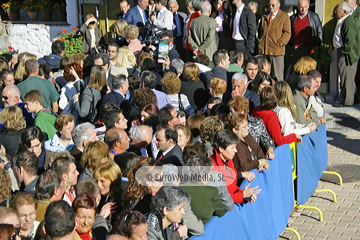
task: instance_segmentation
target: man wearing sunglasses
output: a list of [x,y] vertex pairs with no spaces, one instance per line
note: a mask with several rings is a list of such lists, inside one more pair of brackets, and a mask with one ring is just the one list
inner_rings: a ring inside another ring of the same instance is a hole
[[286,13],[280,9],[280,0],[269,0],[269,11],[265,13],[262,17],[261,22],[259,28],[259,44],[258,42],[259,53],[268,56],[272,66],[272,74],[280,81],[284,80],[284,63],[285,47],[288,43],[291,37],[291,26],[290,19]]

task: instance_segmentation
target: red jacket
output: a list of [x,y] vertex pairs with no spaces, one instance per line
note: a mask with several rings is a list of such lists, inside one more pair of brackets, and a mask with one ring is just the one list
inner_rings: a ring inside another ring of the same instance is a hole
[[286,136],[282,136],[281,127],[277,114],[272,110],[264,110],[259,106],[258,106],[254,108],[252,115],[254,117],[262,119],[270,135],[274,141],[276,145],[281,145],[297,141],[296,135],[295,134],[291,134]]
[[[226,165],[220,157],[218,152],[214,147],[213,151],[213,155],[210,157],[214,165],[212,170],[220,172],[223,174],[225,179],[228,191],[234,202],[235,203],[243,203],[244,201],[243,194],[243,190],[240,189],[237,185],[238,174],[237,171],[234,166],[233,160],[231,159],[226,162]],[[234,171],[227,171],[225,167],[227,167],[231,169]]]
[[[189,20],[187,24],[187,28],[186,30],[189,35],[189,33],[192,20],[200,16],[201,16],[201,12],[199,11],[195,11],[195,12],[191,14]],[[188,41],[188,34],[187,36],[185,46],[185,48],[190,50],[194,50],[191,46]]]

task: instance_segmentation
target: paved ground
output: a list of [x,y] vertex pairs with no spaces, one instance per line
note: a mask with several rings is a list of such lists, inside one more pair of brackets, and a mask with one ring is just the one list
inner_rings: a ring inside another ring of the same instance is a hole
[[[336,125],[335,130],[328,129],[327,133],[328,139],[328,163],[329,167],[345,164],[357,165],[352,168],[347,168],[346,172],[342,173],[347,182],[340,186],[335,178],[331,178],[330,181],[319,181],[318,185],[318,189],[331,189],[337,194],[337,203],[332,202],[332,195],[329,193],[314,193],[305,205],[316,206],[323,212],[324,222],[317,221],[319,216],[316,210],[298,209],[297,211],[301,215],[296,217],[291,217],[292,223],[289,223],[289,227],[296,229],[301,237],[301,239],[320,239],[335,240],[350,239],[360,239],[360,170],[360,131],[360,105],[355,105],[355,107],[336,108],[326,105],[328,119],[335,118]],[[297,239],[293,232],[284,231],[278,240],[288,239]],[[353,174],[355,176],[346,178],[349,174]]]

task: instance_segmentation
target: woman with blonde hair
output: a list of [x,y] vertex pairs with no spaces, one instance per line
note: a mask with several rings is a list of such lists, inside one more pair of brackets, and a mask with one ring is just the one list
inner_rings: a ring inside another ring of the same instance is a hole
[[18,63],[15,72],[15,80],[16,80],[20,82],[26,79],[27,77],[27,73],[25,69],[25,62],[30,59],[34,59],[38,60],[38,57],[35,55],[27,52],[23,52],[18,55]]
[[110,232],[113,225],[119,212],[120,212],[121,208],[122,189],[121,184],[121,170],[119,166],[115,163],[111,162],[106,162],[102,163],[96,167],[93,173],[93,178],[97,180],[101,196],[100,202],[98,206],[99,212],[106,203],[116,203],[118,207],[116,211],[110,214],[106,219],[108,224]]
[[296,107],[294,102],[293,95],[289,86],[286,82],[280,81],[275,84],[274,88],[278,99],[278,104],[274,110],[278,116],[282,129],[282,136],[286,136],[292,133],[295,133],[300,135],[304,135],[310,133],[316,129],[316,124],[309,124],[306,126],[302,124],[296,123],[294,119],[296,119]]
[[97,115],[99,111],[102,97],[109,91],[107,84],[106,75],[106,71],[100,66],[93,66],[91,70],[90,82],[83,92],[79,102],[79,93],[74,95],[73,96],[74,104],[73,102],[73,107],[81,119],[82,117],[85,122],[86,121],[93,123],[97,120]]
[[4,124],[4,128],[0,130],[0,141],[5,148],[7,153],[11,158],[14,157],[18,150],[19,146],[19,140],[22,133],[26,126],[25,118],[23,116],[22,110],[18,106],[14,105],[15,106],[5,107],[0,113],[0,122]]
[[109,44],[110,43],[116,43],[121,47],[127,45],[126,39],[124,38],[125,34],[124,30],[127,25],[128,27],[128,23],[125,20],[121,19],[119,19],[111,25],[110,30]]
[[177,131],[178,135],[178,140],[177,144],[179,145],[182,150],[183,152],[184,150],[184,149],[187,145],[187,144],[192,142],[192,137],[190,129],[186,126],[181,124],[178,124],[174,126],[174,129]]
[[145,45],[140,42],[138,38],[139,36],[139,29],[137,26],[131,25],[127,25],[124,30],[125,34],[126,41],[129,43],[128,46],[131,51],[135,56],[137,60],[137,67],[140,63],[139,58],[139,56],[141,53],[142,49]]
[[210,80],[210,87],[209,91],[212,97],[219,97],[221,100],[223,97],[223,95],[226,91],[227,86],[226,81],[218,77],[216,77]]
[[135,55],[133,54],[128,46],[124,46],[120,48],[119,48],[116,60],[116,65],[111,67],[110,72],[115,71],[117,67],[118,68],[126,69],[128,74],[134,74],[138,75],[141,73],[140,72],[136,67],[137,62],[136,61]]
[[294,72],[288,76],[289,77],[285,80],[289,85],[292,91],[293,91],[298,88],[297,87],[301,75],[305,75],[306,74],[311,70],[316,70],[317,66],[317,61],[312,58],[308,56],[304,56],[299,59],[294,66]]
[[109,148],[107,144],[106,144],[102,141],[99,140],[94,142],[90,142],[85,146],[81,159],[81,165],[85,168],[84,172],[80,174],[78,181],[85,180],[83,179],[91,178],[96,167],[100,164],[109,161],[108,158],[108,154]]
[[[162,181],[157,182],[156,176],[162,175],[162,170],[161,165],[152,158],[148,157],[140,157],[140,158],[133,168],[128,173],[128,184],[122,198],[122,205],[124,210],[138,211],[144,214],[150,212],[150,203],[151,199],[162,186]],[[152,175],[151,179],[147,177]]]

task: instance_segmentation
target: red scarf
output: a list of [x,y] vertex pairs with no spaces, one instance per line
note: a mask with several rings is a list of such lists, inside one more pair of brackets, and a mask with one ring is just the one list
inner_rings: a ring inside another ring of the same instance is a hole
[[90,235],[91,229],[87,232],[86,233],[82,233],[78,232],[77,228],[76,231],[79,236],[82,240],[92,240],[92,237]]

